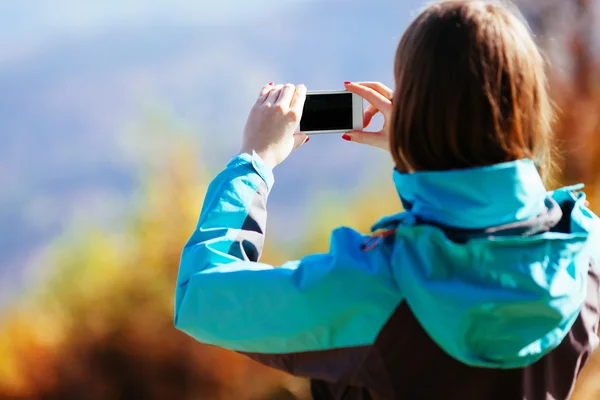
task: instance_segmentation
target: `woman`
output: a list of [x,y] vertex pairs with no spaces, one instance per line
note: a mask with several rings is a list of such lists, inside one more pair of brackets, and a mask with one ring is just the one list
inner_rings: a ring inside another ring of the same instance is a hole
[[266,84],[253,108],[244,131],[242,150],[210,184],[197,228],[183,250],[176,294],[175,326],[202,342],[242,352],[265,364],[311,379],[314,399],[567,399],[582,366],[599,341],[596,335],[599,315],[600,220],[587,209],[584,194],[571,187],[547,193],[542,180],[549,166],[551,113],[543,60],[523,20],[505,7],[481,1],[453,0],[429,6],[412,23],[400,41],[395,60],[395,94],[380,83],[345,83],[347,89],[364,97],[371,104],[364,113],[367,126],[374,114],[381,111],[386,121],[381,132],[352,131],[344,139],[376,146],[390,152],[395,162],[394,181],[406,211],[377,222],[370,237],[344,227],[332,232],[330,253],[311,255],[276,268],[258,262],[265,233],[267,195],[274,183],[272,169],[309,138],[296,132],[307,90],[302,86]]

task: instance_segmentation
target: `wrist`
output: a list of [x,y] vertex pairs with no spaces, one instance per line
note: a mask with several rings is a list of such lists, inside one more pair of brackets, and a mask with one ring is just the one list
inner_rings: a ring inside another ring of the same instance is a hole
[[240,151],[240,153],[245,153],[250,155],[251,156],[254,154],[258,156],[262,160],[263,164],[271,169],[274,169],[278,164],[273,156],[267,151],[258,151],[254,149],[245,146],[244,145]]
[[[242,150],[227,163],[226,169],[232,172],[228,176],[232,178],[238,176],[246,175],[254,173],[258,174],[267,185],[267,193],[270,191],[274,184],[274,177],[272,168],[264,162],[260,156],[256,152],[252,151],[249,153]],[[250,181],[254,179],[255,178],[251,178]]]

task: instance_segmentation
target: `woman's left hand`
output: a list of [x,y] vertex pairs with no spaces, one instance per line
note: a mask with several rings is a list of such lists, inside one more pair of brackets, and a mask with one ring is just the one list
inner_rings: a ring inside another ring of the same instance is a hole
[[263,87],[255,104],[251,110],[244,129],[242,151],[250,154],[254,151],[262,158],[264,162],[272,168],[278,165],[286,159],[292,151],[308,141],[309,137],[305,134],[296,132],[300,121],[306,96],[306,87],[302,85],[295,86],[291,84],[279,85],[268,84]]
[[346,133],[341,137],[346,140],[369,145],[388,151],[390,150],[390,127],[392,116],[392,102],[393,94],[392,90],[379,82],[345,82],[345,86],[347,90],[360,96],[369,102],[370,104],[365,111],[364,116],[364,126],[368,127],[372,119],[377,113],[381,113],[384,118],[384,123],[382,129],[376,132],[361,130],[354,130]]

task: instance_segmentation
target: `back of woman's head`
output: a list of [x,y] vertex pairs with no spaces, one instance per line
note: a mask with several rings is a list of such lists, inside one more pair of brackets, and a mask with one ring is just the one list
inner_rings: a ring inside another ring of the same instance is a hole
[[395,72],[396,88],[393,100],[394,113],[391,126],[391,151],[399,171],[403,172],[459,169],[489,165],[526,158],[533,159],[543,172],[549,160],[552,109],[548,95],[544,61],[527,26],[518,13],[499,4],[481,0],[447,0],[428,6],[409,27],[400,42],[395,59]]

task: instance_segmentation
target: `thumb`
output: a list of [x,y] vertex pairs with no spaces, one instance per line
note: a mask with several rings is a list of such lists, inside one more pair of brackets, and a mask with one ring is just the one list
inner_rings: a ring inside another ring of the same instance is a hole
[[310,138],[309,136],[303,133],[295,133],[293,137],[294,137],[294,145],[293,149],[296,149],[307,142]]
[[354,142],[368,145],[386,150],[389,150],[389,139],[380,132],[369,132],[361,130],[354,130],[345,133],[342,137],[343,139]]

